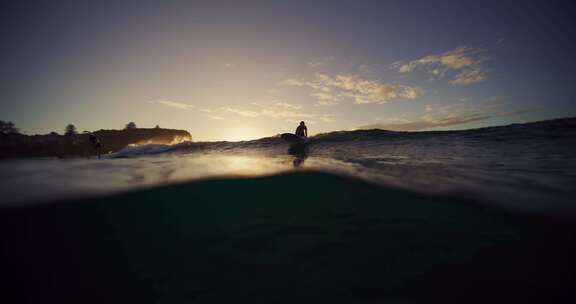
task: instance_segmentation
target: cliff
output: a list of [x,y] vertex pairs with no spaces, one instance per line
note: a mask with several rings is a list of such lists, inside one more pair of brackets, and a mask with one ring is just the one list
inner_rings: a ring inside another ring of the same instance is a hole
[[[95,154],[88,140],[88,134],[66,135],[32,135],[32,136],[20,134],[0,134],[0,158],[31,157],[60,157],[83,156],[90,156]],[[101,142],[102,148],[102,154],[105,154],[118,151],[131,144],[172,144],[192,140],[190,133],[184,130],[165,129],[155,128],[151,129],[140,128],[136,129],[114,130],[101,130],[93,132]]]

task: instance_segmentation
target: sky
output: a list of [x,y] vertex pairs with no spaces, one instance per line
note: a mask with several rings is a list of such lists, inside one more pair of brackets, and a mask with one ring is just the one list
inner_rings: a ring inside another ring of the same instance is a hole
[[406,131],[464,129],[576,116],[576,5],[568,1],[362,1],[295,1],[183,1],[140,1],[13,1],[0,3],[0,120],[13,122],[26,134],[62,133],[67,123],[73,123],[79,130],[120,129],[132,120],[140,127],[160,127],[189,130],[194,140],[203,141],[252,139],[294,131],[299,121],[305,121],[311,134],[340,130],[375,128]]

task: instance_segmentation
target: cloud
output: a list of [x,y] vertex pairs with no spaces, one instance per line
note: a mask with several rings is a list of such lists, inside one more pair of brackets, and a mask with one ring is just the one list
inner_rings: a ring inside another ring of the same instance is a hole
[[323,92],[314,92],[309,95],[316,98],[319,105],[332,105],[337,104],[340,99],[340,97],[331,93]]
[[306,83],[302,81],[297,79],[288,79],[284,80],[279,83],[280,85],[297,86],[304,86],[305,84]]
[[487,101],[492,102],[496,102],[496,103],[505,101],[506,99],[506,97],[504,96],[492,96],[488,98],[487,97]]
[[482,55],[486,50],[465,47],[460,47],[444,53],[440,55],[428,55],[416,60],[411,61],[407,63],[399,62],[392,64],[392,68],[396,69],[401,73],[407,73],[412,72],[418,69],[422,69],[435,77],[443,78],[450,74],[451,76],[449,83],[453,85],[468,85],[483,81],[487,78],[487,73],[482,64],[488,58]]
[[510,112],[501,110],[501,105],[487,100],[488,101],[476,106],[460,103],[443,106],[437,106],[427,105],[425,108],[425,113],[419,118],[415,120],[399,119],[391,119],[386,122],[371,124],[358,127],[357,129],[383,129],[395,131],[416,131],[430,129],[434,128],[460,125],[472,122],[486,120],[490,118],[512,116],[522,114],[528,112],[527,110],[517,111]]
[[222,110],[246,117],[254,118],[259,117],[266,117],[285,120],[285,121],[292,122],[307,119],[305,120],[317,119],[323,122],[327,123],[335,121],[335,114],[321,114],[307,113],[300,110],[303,107],[283,102],[276,101],[270,104],[250,103],[254,106],[259,107],[258,111],[233,108],[222,108]]
[[317,98],[318,104],[323,105],[330,105],[335,104],[345,99],[351,99],[358,104],[371,104],[375,103],[382,104],[397,99],[414,99],[423,94],[422,89],[414,86],[401,85],[397,84],[388,84],[373,80],[364,79],[357,75],[349,74],[338,74],[334,77],[324,74],[316,73],[314,79],[310,81],[305,81],[293,79],[289,79],[281,82],[282,85],[301,86],[309,87],[313,92],[309,95]]
[[262,115],[274,118],[299,118],[297,119],[311,118],[315,117],[315,115],[307,113],[299,112],[300,111],[285,110],[270,108],[272,109],[262,109],[261,112]]
[[220,116],[212,115],[206,114],[208,115],[204,115],[207,117],[214,120],[224,120],[225,118]]
[[256,117],[260,116],[260,113],[254,111],[237,109],[233,108],[224,108],[224,110],[229,112],[234,113],[241,116],[248,117]]
[[416,131],[429,129],[437,127],[442,127],[462,124],[487,119],[492,117],[490,116],[473,116],[469,117],[451,118],[443,121],[433,122],[435,121],[419,120],[410,122],[398,123],[379,123],[361,126],[356,129],[381,129],[395,131]]
[[323,114],[318,117],[319,120],[325,123],[329,123],[337,121],[335,119],[335,115],[333,114]]
[[276,102],[274,105],[278,107],[284,108],[287,109],[293,109],[297,110],[302,108],[302,106],[290,104],[285,102]]
[[154,101],[150,101],[149,103],[155,104],[159,104],[175,108],[182,109],[189,109],[194,108],[194,106],[189,104],[178,102],[167,100],[156,100]]
[[326,57],[313,61],[307,63],[309,64],[307,64],[309,68],[318,68],[324,66],[328,64],[335,59],[333,56],[328,56],[330,57]]

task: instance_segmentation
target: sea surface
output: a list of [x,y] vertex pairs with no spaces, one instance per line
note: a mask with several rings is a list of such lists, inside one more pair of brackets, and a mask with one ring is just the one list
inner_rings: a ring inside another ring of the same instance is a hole
[[338,132],[314,136],[308,145],[291,145],[277,136],[246,142],[188,142],[175,145],[147,145],[130,147],[100,159],[25,159],[1,161],[0,207],[0,281],[4,282],[0,303],[305,303],[515,303],[519,302],[574,303],[576,186],[576,118],[464,131],[403,133],[374,130]]
[[47,203],[65,199],[107,195],[118,192],[174,183],[220,178],[237,178],[272,175],[296,170],[326,172],[364,180],[384,186],[436,195],[453,195],[503,207],[540,212],[576,212],[576,118],[549,121],[461,131],[411,132],[396,132],[376,130],[342,131],[313,136],[307,146],[292,145],[275,136],[252,141],[232,142],[186,142],[174,145],[148,145],[128,147],[117,153],[107,155],[100,159],[20,159],[0,161],[0,169],[4,177],[0,187],[2,206]]

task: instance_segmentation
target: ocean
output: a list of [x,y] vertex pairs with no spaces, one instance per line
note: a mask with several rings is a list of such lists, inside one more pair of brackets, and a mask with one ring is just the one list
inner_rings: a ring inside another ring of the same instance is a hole
[[1,161],[0,206],[0,226],[3,257],[0,264],[4,303],[228,303],[235,300],[262,303],[427,303],[431,302],[476,303],[515,301],[570,302],[574,300],[576,242],[576,148],[576,118],[461,131],[399,132],[368,130],[334,132],[313,136],[308,145],[290,145],[276,136],[245,142],[187,142],[174,145],[132,146],[99,159],[18,159]]
[[104,195],[124,191],[181,182],[219,178],[250,177],[271,175],[299,170],[331,173],[359,179],[385,186],[432,194],[463,196],[483,203],[539,212],[575,212],[576,206],[573,202],[576,193],[576,118],[550,121],[461,131],[421,132],[395,132],[379,130],[344,131],[313,136],[307,147],[292,146],[277,136],[250,141],[236,142],[186,142],[174,145],[148,145],[128,147],[117,153],[106,156],[102,160],[69,159],[65,160],[25,159],[0,162],[0,171],[4,173],[4,181],[0,186],[3,195],[0,205],[32,204],[56,201],[61,199]]

